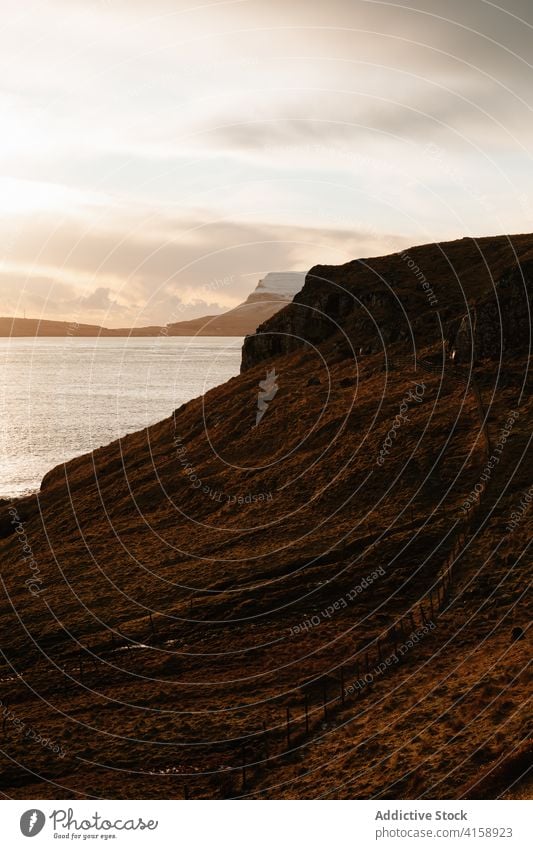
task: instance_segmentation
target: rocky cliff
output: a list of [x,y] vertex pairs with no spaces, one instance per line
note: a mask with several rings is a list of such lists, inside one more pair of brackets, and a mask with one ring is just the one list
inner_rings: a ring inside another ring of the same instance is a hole
[[452,346],[459,362],[476,361],[486,359],[499,360],[505,355],[529,355],[531,347],[531,324],[533,293],[533,258],[522,257],[515,267],[511,269],[495,282],[493,289],[487,295],[471,305],[470,310],[462,316],[457,331],[452,339]]

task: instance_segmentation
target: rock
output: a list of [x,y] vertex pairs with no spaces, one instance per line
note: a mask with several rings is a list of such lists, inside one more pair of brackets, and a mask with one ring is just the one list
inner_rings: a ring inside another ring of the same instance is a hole
[[529,347],[530,318],[533,301],[533,259],[521,264],[519,268],[503,275],[496,284],[493,291],[471,307],[470,311],[462,318],[451,347],[455,349],[457,362],[466,363],[482,359],[499,360],[503,355],[527,352]]
[[[384,257],[376,257],[363,261],[355,260],[339,266],[314,266],[306,276],[304,285],[292,302],[258,327],[255,333],[244,338],[241,372],[271,358],[322,343],[342,332],[343,341],[332,339],[334,353],[353,356],[351,349],[367,354],[374,354],[404,341],[409,349],[442,344],[443,326],[447,351],[456,353],[455,361],[469,363],[472,358],[498,360],[504,355],[528,353],[533,284],[533,260],[529,241],[516,252],[506,236],[483,240],[483,253],[479,251],[478,241],[466,239],[439,245],[425,245]],[[468,301],[468,311],[465,315],[465,296]]]

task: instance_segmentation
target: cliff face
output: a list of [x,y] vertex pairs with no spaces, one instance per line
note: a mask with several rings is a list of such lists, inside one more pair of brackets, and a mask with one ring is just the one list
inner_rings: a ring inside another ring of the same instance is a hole
[[378,280],[374,288],[362,289],[356,297],[344,286],[343,267],[317,266],[308,273],[303,291],[272,319],[258,327],[255,335],[246,337],[243,347],[242,371],[252,367],[262,360],[290,353],[306,345],[316,346],[333,336],[339,336],[338,344],[348,354],[352,346],[356,353],[373,353],[381,347],[376,344],[376,324],[375,315],[379,315],[382,322],[380,333],[385,343],[390,343],[407,337],[408,330],[407,323],[396,321],[395,297]]
[[405,348],[441,346],[456,350],[458,361],[470,361],[472,347],[471,338],[474,333],[476,357],[498,359],[501,353],[521,349],[529,344],[533,235],[522,236],[467,239],[446,243],[421,246],[388,256],[354,261],[341,266],[316,266],[308,273],[304,287],[292,303],[258,328],[255,334],[245,339],[242,362],[243,371],[263,361],[335,337],[336,348],[347,355],[353,351],[358,355],[375,353],[401,342]]
[[453,340],[453,346],[457,353],[457,359],[461,362],[469,362],[473,355],[474,360],[490,359],[499,361],[502,356],[508,354],[522,354],[526,357],[530,352],[533,291],[533,259],[520,259],[519,265],[505,274],[495,284],[493,291],[474,305],[461,319],[457,332]]

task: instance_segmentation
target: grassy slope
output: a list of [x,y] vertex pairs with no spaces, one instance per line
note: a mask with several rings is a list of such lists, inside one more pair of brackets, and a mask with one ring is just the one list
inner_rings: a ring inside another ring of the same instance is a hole
[[[319,422],[313,413],[326,397],[326,386],[308,386],[308,363],[302,354],[278,363],[280,390],[258,429],[252,429],[257,382],[263,370],[251,371],[208,394],[204,405],[209,434],[225,463],[215,462],[204,432],[201,400],[192,403],[172,419],[68,465],[48,478],[39,508],[25,525],[44,580],[45,591],[35,599],[25,590],[18,542],[13,536],[2,543],[2,572],[8,594],[2,606],[3,651],[15,669],[23,670],[26,682],[2,681],[0,696],[23,721],[62,744],[69,752],[62,760],[7,728],[1,786],[10,795],[68,795],[73,792],[103,796],[181,795],[186,782],[193,796],[240,793],[240,737],[284,723],[286,705],[302,704],[302,685],[328,674],[335,689],[335,670],[432,583],[447,533],[463,497],[477,481],[482,453],[474,401],[462,386],[425,375],[426,393],[381,471],[374,460],[411,377],[393,372],[387,378],[367,360],[356,386],[350,361],[331,363],[332,392]],[[248,772],[249,792],[294,796],[387,794],[453,796],[469,777],[525,736],[525,686],[521,671],[527,657],[526,640],[510,645],[511,624],[524,621],[515,552],[519,552],[525,528],[517,530],[502,555],[490,553],[526,479],[522,463],[497,512],[461,557],[460,594],[434,631],[402,667],[383,677],[363,699],[334,709],[322,730],[319,685],[310,684],[314,736],[296,755],[278,759],[279,744],[272,743],[272,763]],[[273,500],[234,508],[193,489],[175,456],[174,432],[181,434],[190,461],[203,482],[231,495],[272,491]],[[290,628],[325,608],[380,565],[387,572],[354,603],[302,636],[290,636]],[[65,692],[56,668],[72,653],[74,639],[103,659],[94,671],[85,660],[82,684],[77,660],[66,667],[73,680]],[[145,644],[150,632],[148,607],[157,610],[152,648],[112,653],[109,629]],[[510,385],[490,413],[496,433],[516,401],[517,386]],[[508,447],[519,457],[527,431],[525,409]],[[448,441],[442,472],[423,483],[439,450]],[[460,477],[442,510],[437,504],[458,472]],[[220,749],[183,743],[234,740]],[[266,466],[259,472],[236,471],[238,464]],[[300,480],[281,492],[278,488],[307,469]],[[411,452],[416,452],[416,468],[404,468]],[[415,513],[400,512],[413,495]],[[336,543],[345,534],[348,542],[344,555]],[[35,784],[28,768],[48,781]],[[345,505],[346,494],[361,486],[356,496]],[[224,767],[223,774],[193,776]],[[34,503],[18,509],[31,517]],[[161,777],[163,770],[174,770],[179,776]],[[333,483],[331,469],[342,470]]]

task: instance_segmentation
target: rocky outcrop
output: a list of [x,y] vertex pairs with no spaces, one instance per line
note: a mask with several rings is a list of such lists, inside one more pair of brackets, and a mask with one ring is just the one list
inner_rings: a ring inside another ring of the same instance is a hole
[[[376,280],[371,287],[364,287],[356,295],[344,284],[343,273],[344,267],[315,266],[308,274],[302,291],[294,297],[293,302],[268,321],[259,326],[255,335],[246,337],[243,347],[241,371],[246,370],[260,361],[276,356],[290,353],[306,345],[315,346],[334,336],[338,336],[337,345],[348,352],[354,345],[356,351],[368,353],[380,349],[382,338],[387,343],[404,338],[407,332],[407,324],[395,320],[396,310],[395,297],[380,280]],[[376,327],[376,314],[380,316],[380,328]]]
[[356,260],[341,266],[315,266],[308,274],[303,288],[289,305],[258,327],[256,333],[245,338],[243,349],[241,372],[263,361],[335,337],[334,348],[343,354],[370,355],[402,341],[408,350],[433,347],[455,349],[459,361],[470,361],[472,331],[475,339],[476,357],[498,359],[502,352],[527,348],[529,344],[533,235],[510,237],[506,236],[482,239],[463,239],[453,242],[420,246],[385,257]]
[[495,285],[493,292],[472,307],[462,318],[452,343],[458,362],[467,362],[486,359],[498,360],[506,354],[522,354],[527,355],[531,353],[531,329],[533,290],[533,260],[525,260],[520,266],[505,274]]

